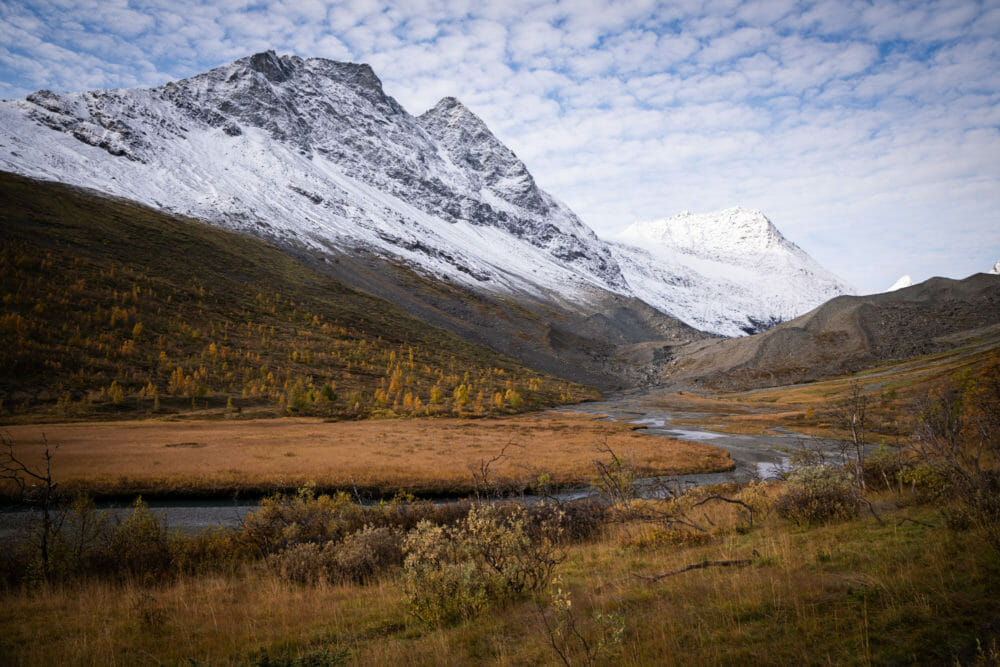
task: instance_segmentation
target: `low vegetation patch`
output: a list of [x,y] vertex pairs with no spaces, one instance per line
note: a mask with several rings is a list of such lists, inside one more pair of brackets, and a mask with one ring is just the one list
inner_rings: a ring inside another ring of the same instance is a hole
[[[0,597],[0,648],[8,664],[81,664],[134,662],[280,664],[513,662],[539,664],[690,664],[802,662],[865,663],[987,663],[993,654],[1000,611],[1000,561],[985,532],[974,526],[955,531],[940,520],[939,504],[914,504],[907,489],[870,495],[882,521],[868,515],[798,523],[773,512],[785,492],[785,482],[701,489],[698,495],[650,504],[664,516],[678,512],[676,502],[697,510],[702,529],[668,526],[653,512],[623,522],[602,499],[587,509],[603,519],[596,530],[574,530],[572,504],[535,506],[477,502],[449,507],[403,501],[362,508],[338,497],[317,496],[309,489],[275,498],[242,528],[190,537],[172,533],[140,504],[116,526],[98,519],[93,546],[62,552],[73,567],[52,568],[47,580],[30,563],[16,576],[8,561]],[[127,547],[152,535],[165,537],[164,567],[147,552],[139,557]],[[698,502],[716,496],[741,500],[758,509],[752,528],[741,505]],[[121,563],[145,563],[145,572],[92,556],[114,542]],[[20,556],[37,558],[37,544],[27,544]],[[77,519],[62,524],[67,536],[78,532]],[[262,541],[263,525],[273,537]]]
[[[849,438],[832,459],[805,450],[782,481],[722,485],[686,490],[666,482],[644,497],[637,483],[654,455],[629,444],[670,444],[627,431],[589,431],[607,423],[559,414],[474,423],[483,448],[459,463],[457,443],[469,420],[434,420],[450,466],[431,463],[438,475],[463,468],[470,497],[466,501],[438,504],[403,493],[375,504],[360,504],[353,493],[325,493],[316,483],[269,496],[238,528],[185,535],[174,532],[140,500],[118,518],[98,510],[86,496],[66,501],[59,458],[74,459],[73,447],[35,447],[36,459],[22,459],[12,439],[5,439],[0,472],[11,494],[34,509],[38,520],[20,535],[7,538],[0,560],[0,654],[6,664],[668,664],[995,664],[1000,653],[1000,365],[992,362],[951,376],[913,400],[904,420],[914,429],[900,448],[871,448],[872,394],[851,381],[825,408]],[[582,501],[519,503],[499,498],[515,470],[542,495],[561,479],[549,465],[559,457],[543,443],[558,441],[576,428],[585,434],[586,473],[597,491]],[[389,444],[368,433],[366,466],[383,459],[398,467],[417,458],[419,439],[407,430]],[[156,450],[204,464],[218,439],[175,430],[164,435]],[[304,446],[289,446],[287,435],[269,455],[321,471]],[[262,421],[278,431],[294,422]],[[334,459],[339,466],[353,459],[344,450]],[[338,427],[315,420],[305,428]]]

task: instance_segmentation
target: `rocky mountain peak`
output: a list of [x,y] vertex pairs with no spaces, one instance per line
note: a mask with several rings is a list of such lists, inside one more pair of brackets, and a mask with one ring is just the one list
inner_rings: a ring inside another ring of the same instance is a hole
[[453,162],[461,168],[471,170],[481,178],[482,184],[500,198],[510,203],[544,215],[550,207],[524,164],[509,148],[499,141],[480,118],[454,97],[445,97],[417,119],[423,128],[442,145]]
[[[755,333],[805,312],[832,297],[854,290],[823,268],[797,246],[786,239],[762,212],[737,206],[713,213],[697,214],[686,211],[668,218],[634,223],[617,236],[615,256],[628,283],[640,289],[649,303],[670,313],[671,304],[682,303],[689,313],[687,321],[704,330],[729,335]],[[734,303],[741,304],[735,309],[744,314],[743,319],[732,317]]]
[[291,76],[294,68],[288,57],[283,58],[279,58],[273,49],[268,51],[252,55],[247,60],[250,68],[262,74],[270,81],[276,83],[286,82]]

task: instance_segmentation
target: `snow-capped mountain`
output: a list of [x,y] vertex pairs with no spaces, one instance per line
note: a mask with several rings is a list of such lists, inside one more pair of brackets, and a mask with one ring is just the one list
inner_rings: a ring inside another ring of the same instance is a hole
[[682,213],[674,217],[632,224],[619,235],[611,249],[628,283],[651,305],[679,317],[696,328],[730,336],[754,333],[804,313],[838,295],[854,293],[849,286],[817,263],[795,244],[787,240],[760,211],[736,207],[709,214]]
[[455,100],[447,99],[418,119],[385,94],[369,66],[277,55],[268,51],[162,87],[59,94],[43,91],[0,105],[0,168],[30,176],[84,186],[197,218],[325,249],[373,251],[397,259],[431,274],[486,290],[543,293],[557,286],[571,298],[583,299],[587,287],[628,291],[607,247],[565,207],[537,188],[523,164],[491,135],[482,122]]
[[988,272],[990,274],[1000,275],[1000,260],[998,260],[994,265]]
[[685,236],[673,232],[649,252],[603,242],[570,209],[540,189],[523,163],[489,131],[483,122],[457,100],[447,97],[421,116],[412,116],[383,91],[380,80],[367,65],[277,55],[269,50],[158,88],[59,93],[41,90],[22,100],[0,101],[0,169],[89,188],[309,249],[323,256],[372,254],[482,294],[521,297],[557,304],[585,315],[610,299],[636,297],[666,313],[705,330],[730,335],[797,315],[844,288],[767,225],[782,243],[778,253],[751,234],[736,237],[729,228],[700,228],[693,219]]
[[907,274],[902,276],[891,286],[885,291],[891,292],[908,287],[914,285],[910,276]]

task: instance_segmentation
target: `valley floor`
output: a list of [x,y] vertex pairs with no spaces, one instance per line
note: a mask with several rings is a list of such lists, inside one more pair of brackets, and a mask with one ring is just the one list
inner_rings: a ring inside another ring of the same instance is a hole
[[734,466],[727,452],[703,443],[642,435],[635,425],[597,419],[592,415],[562,412],[546,412],[502,418],[474,419],[440,418],[328,422],[318,419],[132,421],[9,426],[4,429],[29,465],[40,465],[44,439],[54,448],[53,473],[65,489],[85,491],[95,496],[194,497],[223,497],[261,495],[313,482],[320,489],[358,491],[385,497],[401,492],[435,496],[458,496],[474,492],[477,481],[513,491],[535,487],[543,474],[548,485],[559,487],[589,484],[594,475],[593,460],[605,457],[607,449],[630,462],[639,476],[716,472]]

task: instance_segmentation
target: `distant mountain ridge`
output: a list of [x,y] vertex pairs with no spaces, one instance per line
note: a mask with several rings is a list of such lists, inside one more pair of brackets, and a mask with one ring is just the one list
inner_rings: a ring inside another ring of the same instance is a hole
[[[542,318],[556,329],[543,335],[544,354],[577,354],[576,331],[586,331],[594,346],[582,360],[615,354],[601,347],[612,338],[622,345],[660,341],[672,345],[702,336],[688,326],[733,336],[763,328],[805,310],[823,289],[809,286],[818,273],[776,273],[774,294],[764,294],[736,281],[724,281],[681,262],[675,266],[646,251],[603,241],[567,207],[539,188],[524,164],[464,104],[449,96],[420,116],[412,116],[385,92],[369,65],[276,55],[270,50],[158,88],[59,93],[41,90],[22,100],[0,101],[0,169],[88,188],[254,234],[303,251],[329,265],[342,278],[390,298],[408,300],[409,270],[433,282],[473,293],[514,320]],[[476,319],[475,308],[462,295],[439,296],[431,285],[408,307],[453,326],[459,317]],[[485,319],[472,328],[481,341],[512,346],[523,345],[493,332]],[[723,264],[741,255],[735,252],[712,260]],[[710,297],[712,313],[703,312]]]
[[716,213],[702,214],[683,213],[669,218],[632,224],[618,236],[612,250],[628,282],[652,305],[666,312],[683,313],[682,319],[698,328],[729,336],[757,333],[781,321],[791,319],[839,295],[855,293],[851,287],[822,267],[796,245],[786,239],[761,211],[733,207]]
[[675,357],[664,371],[663,380],[676,385],[698,386],[726,390],[740,390],[812,381],[857,371],[881,363],[945,351],[973,341],[1000,341],[1000,276],[979,273],[962,280],[935,278],[890,292],[864,296],[840,296],[797,318],[757,335],[744,338],[695,342],[677,349]]

